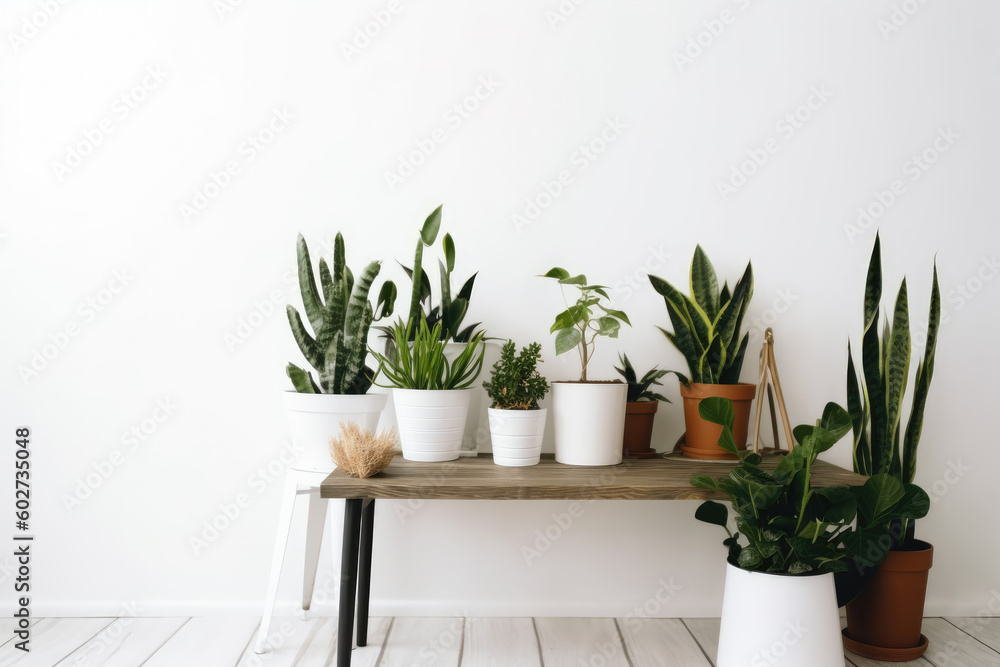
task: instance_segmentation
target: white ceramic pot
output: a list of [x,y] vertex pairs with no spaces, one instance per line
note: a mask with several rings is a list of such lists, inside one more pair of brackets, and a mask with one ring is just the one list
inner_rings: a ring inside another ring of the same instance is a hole
[[494,463],[505,466],[531,466],[539,463],[544,432],[547,409],[529,410],[509,410],[488,408],[488,414]]
[[557,462],[570,465],[597,466],[615,465],[621,463],[627,395],[627,385],[623,383],[600,383],[552,382],[552,409],[554,416],[555,456]]
[[393,395],[396,417],[403,456],[406,460],[430,462],[455,460],[460,456],[473,389],[453,390],[418,390],[394,388]]
[[330,438],[340,436],[340,422],[353,422],[375,433],[387,398],[384,394],[345,395],[300,393],[287,390],[284,394],[284,402],[293,438],[298,446],[303,448],[292,467],[301,470],[329,472],[335,468],[330,451]]
[[718,667],[788,666],[793,667],[845,667],[840,621],[833,574],[807,575],[790,575],[747,571],[728,563],[727,568],[717,663]]

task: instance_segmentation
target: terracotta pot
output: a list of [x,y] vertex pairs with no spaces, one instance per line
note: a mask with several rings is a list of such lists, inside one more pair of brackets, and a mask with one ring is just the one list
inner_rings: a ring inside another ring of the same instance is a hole
[[658,401],[642,401],[640,402],[627,402],[626,407],[626,412],[624,428],[623,451],[623,458],[653,458],[657,452],[650,447],[654,420],[658,407]]
[[905,548],[890,551],[873,579],[856,598],[846,605],[847,625],[845,632],[845,643],[851,651],[863,656],[886,660],[914,660],[924,652],[927,643],[921,634],[921,628],[927,582],[933,558],[933,546],[923,541],[915,540]]
[[745,383],[731,385],[692,383],[689,388],[681,384],[680,391],[683,400],[686,430],[685,443],[681,448],[686,456],[702,459],[736,459],[735,455],[730,454],[717,445],[723,427],[701,419],[698,408],[701,400],[711,397],[722,397],[732,400],[735,416],[733,434],[738,449],[746,449],[746,444],[751,404],[756,392],[756,385]]

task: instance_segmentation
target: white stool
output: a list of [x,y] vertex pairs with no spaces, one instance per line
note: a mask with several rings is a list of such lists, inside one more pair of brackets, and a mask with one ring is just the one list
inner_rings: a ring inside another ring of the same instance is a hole
[[269,628],[274,611],[282,567],[286,550],[296,497],[305,494],[308,498],[308,509],[302,603],[304,613],[310,609],[327,515],[328,500],[320,497],[320,485],[329,473],[305,470],[289,469],[286,476],[267,592],[266,604],[254,650],[258,654],[265,652]]

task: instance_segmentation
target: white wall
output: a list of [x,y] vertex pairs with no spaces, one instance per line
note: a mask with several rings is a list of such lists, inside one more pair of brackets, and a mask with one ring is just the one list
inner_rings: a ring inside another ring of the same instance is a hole
[[[606,376],[619,348],[641,366],[681,367],[682,360],[654,327],[668,324],[662,302],[643,281],[645,269],[683,283],[694,244],[702,243],[723,275],[733,280],[751,257],[757,281],[751,316],[773,322],[788,406],[795,423],[813,420],[829,399],[843,402],[846,342],[860,334],[864,273],[876,227],[849,229],[897,178],[901,192],[880,218],[888,293],[907,275],[914,321],[925,322],[932,263],[936,252],[946,313],[921,449],[918,480],[938,497],[918,531],[937,548],[927,612],[975,614],[1000,590],[999,536],[990,526],[999,456],[994,440],[997,287],[996,177],[1000,6],[981,1],[800,3],[591,0],[553,26],[551,13],[571,2],[394,1],[391,22],[349,61],[341,47],[389,2],[152,1],[71,3],[9,0],[0,8],[0,169],[0,286],[5,315],[2,434],[23,423],[34,428],[35,612],[111,614],[126,600],[150,614],[260,609],[278,509],[278,485],[258,477],[289,439],[280,400],[286,361],[299,358],[281,310],[299,297],[289,278],[298,230],[315,243],[342,229],[352,265],[384,257],[386,274],[404,278],[391,259],[410,260],[417,228],[427,213],[445,201],[444,226],[458,242],[458,275],[481,271],[470,314],[496,335],[544,342],[547,376],[568,379],[577,371],[571,359],[556,359],[548,327],[561,302],[553,285],[534,276],[557,264],[615,286],[614,301],[634,319],[617,343],[602,345],[592,373]],[[528,565],[520,553],[568,502],[429,504],[404,521],[387,501],[380,504],[373,605],[375,613],[624,614],[655,597],[661,581],[681,587],[656,615],[718,614],[724,554],[718,532],[693,520],[695,502],[597,502],[542,556]],[[231,526],[196,556],[188,540],[240,493],[251,501]],[[383,175],[439,127],[446,138],[395,190]],[[564,169],[573,181],[531,224],[519,227],[511,220]],[[123,452],[109,479],[70,511],[64,498],[116,450]],[[765,144],[774,151],[746,183],[723,198],[718,184]],[[24,379],[18,369],[71,324],[77,333],[36,375]],[[181,212],[231,160],[241,171],[195,216]],[[160,400],[177,408],[130,452],[122,434],[152,417]],[[671,445],[683,428],[679,406],[665,405],[657,419],[656,441]],[[600,135],[609,120],[624,128],[585,170],[578,149]],[[258,153],[242,144],[272,121],[275,108],[294,118]],[[498,85],[461,124],[448,111],[475,91],[483,77]],[[277,300],[245,341],[231,349],[225,337],[273,296]],[[103,138],[68,172],[55,164],[103,123]],[[321,583],[335,580],[340,508],[335,506]],[[913,172],[911,159],[937,143],[946,149],[926,171]],[[292,568],[281,596],[293,603],[300,571]],[[756,330],[744,377],[753,378],[761,331]],[[846,441],[829,454],[837,464],[850,461]],[[796,113],[810,117],[794,129],[781,119]],[[11,517],[11,493],[4,491],[0,516]],[[10,558],[0,558],[6,600]],[[85,301],[110,297],[97,313]]]

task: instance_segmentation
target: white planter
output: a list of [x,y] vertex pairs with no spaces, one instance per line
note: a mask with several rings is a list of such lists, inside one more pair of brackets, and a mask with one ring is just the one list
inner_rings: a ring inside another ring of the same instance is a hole
[[627,394],[627,385],[623,383],[587,383],[552,382],[552,409],[554,416],[555,456],[557,462],[571,465],[594,466],[615,465],[621,463]]
[[494,463],[505,466],[528,466],[537,464],[540,459],[547,409],[529,410],[508,410],[488,408],[488,414]]
[[[500,356],[501,347],[497,343],[486,342],[483,367],[480,376],[471,387],[469,413],[462,439],[461,456],[475,456],[480,452],[490,452],[490,435],[487,410],[491,402],[482,386],[482,381],[489,376],[489,371]],[[447,343],[445,350],[445,357],[451,363],[466,347],[466,343]],[[386,411],[386,426],[396,426],[394,419],[395,412],[391,409]],[[394,398],[390,397],[390,405],[394,405]],[[377,380],[384,383],[384,378]]]
[[394,388],[393,394],[396,417],[403,456],[406,460],[430,462],[455,460],[460,456],[473,390],[418,390]]
[[351,422],[375,432],[387,398],[384,394],[345,395],[300,393],[287,390],[284,394],[284,402],[293,438],[298,446],[303,448],[292,465],[293,469],[328,472],[335,468],[330,451],[330,438],[340,436],[340,422]]
[[840,620],[833,573],[798,576],[747,571],[727,563],[727,569],[717,663],[717,667],[745,667],[757,665],[800,667],[845,667]]

